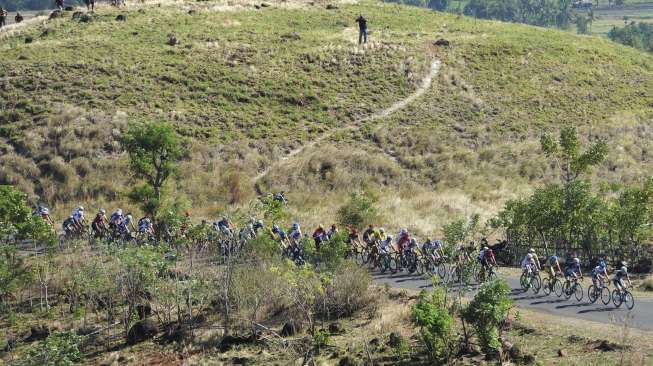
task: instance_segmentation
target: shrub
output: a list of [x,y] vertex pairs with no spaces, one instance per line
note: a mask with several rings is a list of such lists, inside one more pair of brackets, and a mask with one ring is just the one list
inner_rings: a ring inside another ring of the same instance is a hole
[[473,325],[477,332],[480,344],[483,350],[487,352],[491,352],[496,350],[500,347],[499,336],[500,325],[505,321],[508,312],[512,305],[511,299],[509,298],[510,288],[504,280],[496,280],[483,284],[479,291],[463,312],[463,318],[468,322]]
[[325,291],[317,302],[320,307],[318,310],[320,316],[328,318],[337,318],[351,315],[355,312],[362,309],[374,300],[370,294],[368,289],[371,282],[371,276],[367,270],[349,261],[345,261],[334,270],[334,274],[326,279],[327,283]]
[[377,200],[379,199],[368,192],[362,193],[353,192],[350,196],[349,201],[343,206],[338,209],[337,214],[338,223],[343,226],[350,226],[362,229],[364,225],[373,222],[377,220],[379,216],[376,206]]
[[82,360],[82,356],[79,346],[82,341],[82,337],[77,335],[73,332],[55,332],[44,341],[35,346],[31,347],[23,358],[19,362],[14,365],[19,366],[29,366],[33,365],[52,366],[67,366],[72,365]]
[[414,324],[420,327],[420,334],[431,359],[436,362],[447,362],[451,348],[451,339],[454,322],[453,316],[449,312],[447,308],[445,291],[441,287],[437,287],[429,298],[426,291],[422,290],[417,303],[411,308],[411,318]]

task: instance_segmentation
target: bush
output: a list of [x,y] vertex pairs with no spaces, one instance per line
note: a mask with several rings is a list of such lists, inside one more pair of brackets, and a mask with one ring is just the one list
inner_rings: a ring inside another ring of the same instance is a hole
[[411,318],[414,324],[420,327],[420,334],[432,361],[437,362],[447,362],[451,349],[451,343],[454,321],[453,316],[449,313],[446,302],[446,293],[441,287],[437,287],[429,298],[426,291],[422,290],[417,303],[411,308]]
[[338,209],[337,214],[337,221],[342,226],[349,226],[361,229],[366,225],[377,220],[379,216],[376,205],[378,198],[368,192],[364,193],[352,193],[347,203]]
[[82,360],[82,354],[78,347],[82,341],[82,337],[77,335],[73,332],[55,332],[44,341],[29,349],[23,359],[14,365],[19,366],[29,366],[33,365],[52,366],[67,366],[72,365]]
[[480,344],[482,348],[485,352],[492,352],[500,348],[499,333],[500,326],[504,323],[508,312],[512,305],[511,299],[509,298],[510,288],[504,280],[495,280],[482,285],[479,291],[463,312],[463,318],[468,322],[473,325],[477,332]]
[[371,276],[367,270],[348,261],[344,261],[334,271],[334,275],[327,278],[327,284],[324,292],[317,302],[319,306],[318,312],[320,316],[328,318],[338,318],[351,315],[355,312],[362,309],[372,302],[373,298],[369,293],[368,289],[371,282]]

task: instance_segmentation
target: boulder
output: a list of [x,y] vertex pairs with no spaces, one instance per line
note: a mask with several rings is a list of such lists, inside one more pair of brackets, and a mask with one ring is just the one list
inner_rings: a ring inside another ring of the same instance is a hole
[[63,12],[59,10],[55,10],[51,12],[48,18],[50,20],[58,18],[63,17]]
[[119,14],[118,16],[117,14],[116,21],[120,21],[124,22],[127,21],[127,15],[123,14]]
[[33,326],[30,330],[30,335],[23,340],[26,342],[30,342],[43,340],[47,338],[50,334],[50,329],[46,326]]
[[152,314],[152,309],[150,305],[148,304],[141,304],[136,306],[136,310],[140,320],[144,320]]
[[267,3],[261,3],[260,5],[262,8],[271,7],[271,4]]
[[233,357],[231,360],[232,364],[235,365],[248,365],[250,362],[249,358],[243,357]]
[[68,11],[68,12],[76,10],[75,9],[75,7],[71,6],[66,6],[65,8],[64,6],[64,11]]
[[28,44],[33,42],[33,38],[30,36],[26,36],[24,40],[25,43]]
[[562,349],[558,349],[557,354],[559,355],[557,356],[562,358],[567,356],[567,352],[566,351]]
[[8,336],[3,345],[1,342],[0,344],[2,344],[2,351],[5,352],[10,352],[15,348],[17,341],[17,339],[16,338],[12,336]]
[[300,40],[301,38],[301,37],[298,33],[294,32],[293,32],[282,35],[281,38],[284,40],[290,41],[293,40]]
[[282,337],[286,337],[293,336],[298,333],[301,332],[302,328],[300,323],[295,321],[290,321],[290,322],[285,323],[280,333]]
[[85,12],[77,11],[73,13],[72,18],[72,19],[77,20],[81,18],[81,17],[84,13]]
[[93,20],[93,16],[92,15],[88,13],[85,13],[79,17],[79,21],[85,23],[87,23]]
[[186,328],[176,323],[174,323],[167,326],[164,330],[164,334],[161,339],[166,343],[180,343],[188,338],[189,334]]
[[339,366],[355,366],[359,364],[349,357],[345,357],[341,359],[340,358],[338,365]]
[[340,8],[337,5],[333,4],[328,4],[326,7],[327,10],[336,10]]
[[225,352],[233,348],[233,346],[251,343],[252,338],[250,337],[228,335],[223,337],[218,347],[221,352]]
[[136,322],[128,332],[127,337],[127,342],[130,346],[144,341],[153,338],[158,332],[158,327],[154,321],[147,319]]
[[437,40],[434,43],[434,45],[443,47],[447,47],[450,46],[450,42],[447,40],[442,38]]
[[196,10],[192,9],[187,12],[189,16],[190,15],[194,15],[198,12]]
[[180,43],[174,34],[168,34],[168,37],[167,44],[171,46],[175,46],[176,45]]

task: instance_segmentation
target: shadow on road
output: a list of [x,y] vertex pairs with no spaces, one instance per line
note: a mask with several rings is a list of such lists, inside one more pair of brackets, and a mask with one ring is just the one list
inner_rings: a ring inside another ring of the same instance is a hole
[[574,307],[581,307],[590,306],[593,304],[585,302],[587,303],[581,303],[564,305],[556,306],[557,309],[562,309]]
[[585,310],[578,311],[579,314],[592,313],[608,312],[617,311],[621,309],[608,307],[608,308],[587,309]]
[[531,302],[531,305],[550,304],[562,303],[568,301],[564,299],[557,299],[553,300],[539,301]]

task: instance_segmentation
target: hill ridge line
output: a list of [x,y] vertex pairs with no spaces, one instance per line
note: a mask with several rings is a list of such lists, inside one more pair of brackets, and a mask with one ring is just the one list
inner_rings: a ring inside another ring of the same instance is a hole
[[405,98],[392,104],[391,106],[376,112],[370,115],[354,121],[343,127],[335,129],[322,135],[310,142],[290,151],[289,153],[272,163],[252,180],[255,184],[266,175],[275,167],[284,162],[289,160],[298,155],[308,148],[312,147],[324,140],[340,132],[353,129],[361,123],[367,122],[387,117],[395,112],[404,108],[422,96],[431,86],[434,78],[439,72],[442,64],[439,59],[434,59],[431,64],[430,70],[421,81],[420,85],[415,91]]

